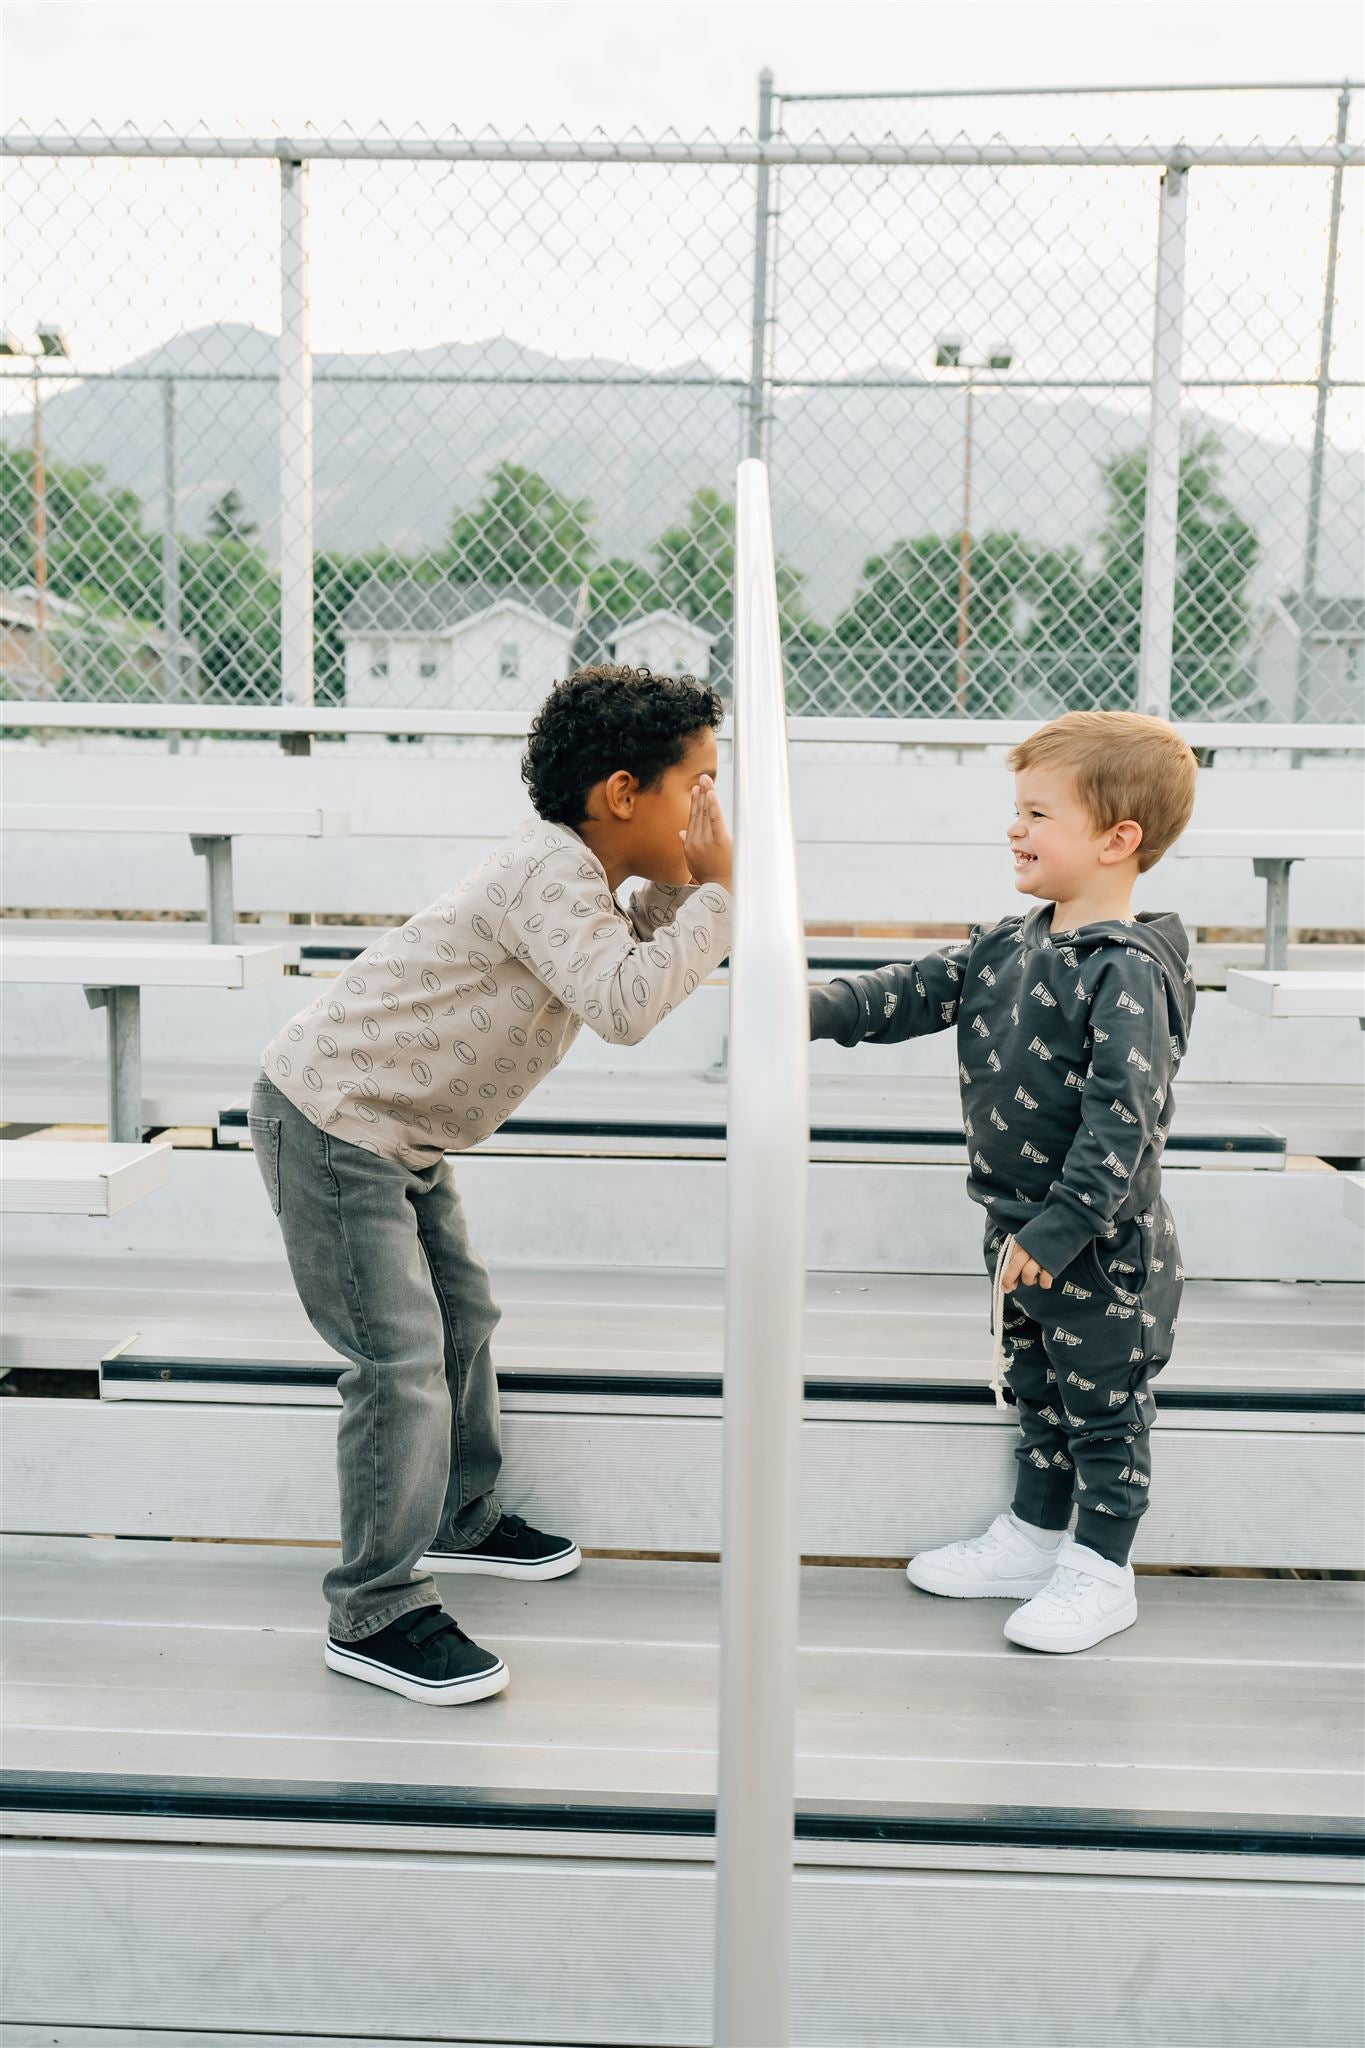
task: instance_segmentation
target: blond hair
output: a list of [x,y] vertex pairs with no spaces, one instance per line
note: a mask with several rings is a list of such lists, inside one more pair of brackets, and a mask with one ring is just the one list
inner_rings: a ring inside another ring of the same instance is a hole
[[1062,769],[1072,776],[1078,799],[1100,831],[1130,819],[1143,827],[1137,862],[1141,873],[1151,868],[1186,829],[1194,806],[1198,764],[1195,753],[1168,722],[1155,717],[1124,711],[1080,711],[1067,714],[1043,726],[1010,751],[1006,764],[1012,772],[1031,768]]

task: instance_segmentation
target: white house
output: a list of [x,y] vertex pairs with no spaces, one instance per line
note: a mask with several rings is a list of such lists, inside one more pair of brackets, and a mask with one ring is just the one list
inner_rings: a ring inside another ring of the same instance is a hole
[[611,643],[612,658],[621,665],[647,668],[660,675],[688,674],[703,682],[709,677],[716,631],[667,609],[651,611],[618,626]]
[[341,619],[347,702],[353,706],[533,712],[555,681],[571,671],[575,609],[572,593],[555,590],[494,589],[481,585],[424,587],[410,580],[388,586],[376,579],[358,592]]
[[[1306,616],[1303,599],[1290,595],[1270,600],[1260,622],[1254,657],[1255,681],[1269,720],[1289,723],[1299,714],[1312,721],[1349,722],[1365,716],[1365,599],[1318,598]],[[1302,682],[1303,700],[1299,703],[1301,656],[1307,617],[1308,647]]]

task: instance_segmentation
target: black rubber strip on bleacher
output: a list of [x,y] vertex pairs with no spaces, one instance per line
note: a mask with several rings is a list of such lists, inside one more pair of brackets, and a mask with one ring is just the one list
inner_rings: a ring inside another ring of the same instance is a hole
[[[638,1138],[670,1142],[690,1140],[724,1143],[728,1134],[724,1120],[668,1119],[653,1120],[564,1118],[511,1116],[499,1128],[500,1132],[529,1137]],[[962,1145],[966,1141],[961,1126],[913,1127],[898,1126],[872,1127],[813,1124],[810,1130],[811,1143],[874,1145]],[[1174,1134],[1167,1140],[1166,1153],[1217,1151],[1233,1155],[1282,1156],[1286,1152],[1285,1138],[1272,1132],[1203,1134],[1195,1133]],[[248,1117],[246,1108],[230,1107],[221,1111],[217,1122],[222,1130],[246,1130]]]
[[[642,1794],[599,1801],[544,1792],[381,1784],[139,1776],[16,1771],[0,1774],[0,1802],[12,1812],[198,1820],[233,1820],[541,1832],[712,1837],[715,1807],[702,1798],[677,1798],[663,1805]],[[796,1839],[815,1842],[998,1846],[1355,1858],[1365,1854],[1365,1828],[1348,1817],[1238,1815],[934,1804],[917,1808],[813,1801],[797,1803]]]
[[[259,1361],[181,1361],[123,1355],[101,1365],[102,1380],[122,1384],[166,1384],[328,1389],[336,1386],[341,1369],[325,1364],[277,1364]],[[724,1380],[715,1374],[547,1372],[511,1369],[496,1374],[500,1392],[721,1400]],[[1243,1389],[1159,1386],[1159,1409],[1174,1410],[1365,1415],[1365,1390],[1346,1387]],[[934,1403],[993,1407],[993,1394],[986,1382],[862,1380],[807,1378],[803,1397],[812,1402],[924,1405]]]

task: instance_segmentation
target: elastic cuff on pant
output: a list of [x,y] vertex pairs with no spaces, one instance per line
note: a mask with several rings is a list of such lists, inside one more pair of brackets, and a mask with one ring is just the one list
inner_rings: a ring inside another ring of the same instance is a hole
[[1082,1509],[1078,1515],[1075,1533],[1076,1542],[1090,1548],[1117,1565],[1127,1565],[1137,1530],[1137,1520],[1124,1520]]
[[1072,1510],[1072,1476],[1070,1472],[1055,1476],[1038,1472],[1036,1485],[1031,1472],[1021,1467],[1011,1505],[1013,1513],[1022,1521],[1046,1530],[1064,1530],[1069,1528]]

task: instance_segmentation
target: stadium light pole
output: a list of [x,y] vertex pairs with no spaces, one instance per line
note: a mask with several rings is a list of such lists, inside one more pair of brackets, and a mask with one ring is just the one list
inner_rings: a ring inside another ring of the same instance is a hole
[[936,344],[934,369],[965,372],[965,409],[962,512],[960,528],[956,632],[955,715],[966,717],[969,667],[972,488],[975,378],[982,370],[1008,371],[1013,365],[1013,351],[1006,343],[992,346],[983,361],[964,361],[961,341],[953,337],[941,337]]

